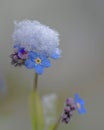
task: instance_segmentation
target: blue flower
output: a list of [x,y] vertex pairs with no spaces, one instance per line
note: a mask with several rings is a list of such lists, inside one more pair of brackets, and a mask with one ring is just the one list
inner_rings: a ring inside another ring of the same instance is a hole
[[48,57],[44,55],[39,53],[34,52],[30,51],[32,52],[29,52],[29,60],[28,58],[25,62],[25,66],[29,69],[33,69],[34,68],[37,74],[43,74],[44,72],[44,68],[47,68],[51,66],[50,60],[47,58]]
[[61,56],[61,50],[59,48],[55,48],[53,52],[51,53],[50,57],[53,59],[59,59]]
[[85,114],[86,113],[85,104],[84,100],[81,98],[80,97],[77,93],[74,95],[74,97],[76,106],[79,114]]

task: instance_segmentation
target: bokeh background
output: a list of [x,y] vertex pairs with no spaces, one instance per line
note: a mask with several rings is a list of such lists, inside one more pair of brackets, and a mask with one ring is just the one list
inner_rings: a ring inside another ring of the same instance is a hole
[[24,68],[16,68],[11,65],[9,56],[13,51],[12,47],[13,43],[12,38],[12,34],[14,27],[13,23],[15,20],[20,21],[26,19],[37,20],[44,24],[48,25],[60,32],[60,47],[62,50],[62,55],[61,59],[56,61],[52,61],[52,66],[50,69],[46,69],[44,76],[39,76],[39,85],[38,83],[39,91],[41,96],[50,93],[56,93],[59,98],[60,108],[60,112],[62,109],[64,100],[68,97],[73,96],[77,91],[85,100],[88,113],[84,116],[79,116],[76,112],[69,125],[60,125],[59,129],[61,130],[65,129],[66,130],[72,129],[77,130],[92,130],[99,129],[99,130],[104,128],[104,93],[104,43],[104,0],[7,0],[0,0],[0,74],[4,82],[4,89],[0,88],[0,130],[30,130],[31,126],[28,103],[28,96],[32,89],[33,83],[34,72],[30,70]]

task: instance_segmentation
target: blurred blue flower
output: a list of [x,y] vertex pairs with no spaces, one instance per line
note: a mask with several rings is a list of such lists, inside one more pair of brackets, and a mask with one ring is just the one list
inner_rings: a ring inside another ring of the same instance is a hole
[[85,101],[81,98],[80,98],[79,94],[76,93],[74,96],[76,106],[79,114],[85,114],[86,112],[85,105]]
[[30,69],[34,68],[37,74],[43,74],[44,72],[44,68],[47,68],[51,66],[50,60],[47,58],[48,57],[43,54],[37,53],[31,51],[30,53],[29,51],[29,60],[28,58],[25,62],[25,66],[29,69]]
[[59,48],[55,48],[51,55],[49,56],[53,59],[59,59],[61,56],[61,50]]

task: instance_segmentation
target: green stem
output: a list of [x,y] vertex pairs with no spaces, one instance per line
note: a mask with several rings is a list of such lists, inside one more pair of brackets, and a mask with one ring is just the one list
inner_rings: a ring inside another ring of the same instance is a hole
[[39,74],[35,73],[34,80],[34,87],[33,85],[34,90],[37,90],[38,80],[38,75]]
[[56,123],[53,129],[53,130],[57,130],[57,129],[59,126],[61,119],[61,118],[60,116]]

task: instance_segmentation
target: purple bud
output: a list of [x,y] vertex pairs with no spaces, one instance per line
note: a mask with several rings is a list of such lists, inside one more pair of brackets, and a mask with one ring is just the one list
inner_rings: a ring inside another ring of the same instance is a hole
[[63,120],[64,119],[68,117],[67,116],[64,112],[62,115]]
[[69,114],[71,117],[73,115],[73,111],[70,111]]
[[27,59],[28,57],[28,52],[23,48],[21,48],[18,52],[18,54],[19,58],[23,59]]
[[71,110],[74,110],[72,111],[76,110],[76,105],[74,103],[71,107]]
[[74,99],[72,98],[68,98],[66,101],[66,105],[68,105],[68,106],[73,104],[74,103]]
[[15,55],[13,56],[14,60],[17,60],[18,59],[17,55]]
[[67,118],[66,121],[66,123],[69,123],[70,119],[71,118]]
[[64,109],[65,112],[69,112],[70,111],[70,107],[66,106]]
[[68,118],[62,118],[62,122],[63,122],[67,124],[69,123],[70,119],[71,118],[66,117]]

